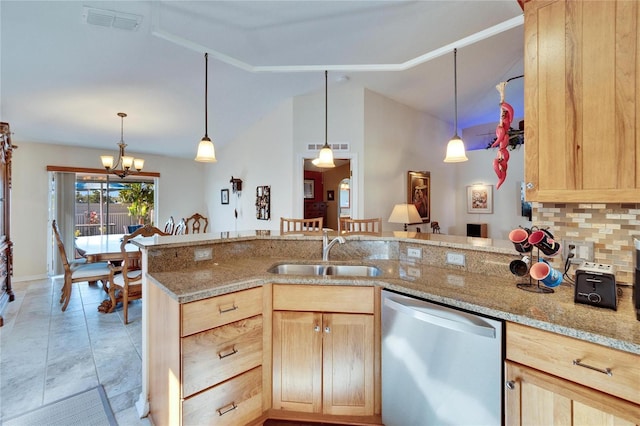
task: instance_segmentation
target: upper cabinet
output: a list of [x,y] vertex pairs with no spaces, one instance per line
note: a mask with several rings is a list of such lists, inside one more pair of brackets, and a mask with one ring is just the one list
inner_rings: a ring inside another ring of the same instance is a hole
[[543,202],[638,202],[640,198],[640,152],[638,131],[640,127],[637,96],[640,85],[638,14],[640,10],[638,2],[624,1],[557,1],[532,1],[525,4],[525,177],[527,184],[527,200]]

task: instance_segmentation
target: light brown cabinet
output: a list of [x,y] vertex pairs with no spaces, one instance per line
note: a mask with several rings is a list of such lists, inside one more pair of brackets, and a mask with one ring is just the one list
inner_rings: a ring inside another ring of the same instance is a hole
[[264,411],[263,402],[263,345],[264,341],[263,318],[263,287],[255,288],[183,304],[172,299],[155,285],[149,285],[147,297],[149,309],[149,318],[155,319],[149,323],[149,390],[150,412],[154,425],[235,425],[246,424],[260,417]]
[[[279,410],[352,416],[373,416],[376,410],[376,391],[380,388],[376,379],[376,340],[374,312],[375,308],[375,290],[369,287],[273,285],[273,410]],[[339,303],[348,300],[351,305]],[[327,307],[333,300],[332,309]]]
[[640,3],[633,1],[549,1],[540,0],[525,3],[525,175],[527,200],[545,202],[637,202],[640,188],[640,137],[637,111],[640,107],[640,70],[637,62],[640,37]]
[[640,424],[640,360],[639,356],[549,332],[507,322],[506,353],[505,425],[565,424],[570,425],[636,425]]

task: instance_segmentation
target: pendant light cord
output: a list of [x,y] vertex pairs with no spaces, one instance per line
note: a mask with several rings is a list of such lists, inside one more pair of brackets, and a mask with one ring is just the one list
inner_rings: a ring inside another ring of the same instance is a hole
[[328,146],[328,91],[327,87],[328,85],[327,80],[328,72],[329,71],[325,70],[325,147]]
[[205,138],[208,138],[208,95],[207,97],[208,91],[208,53],[205,53]]
[[457,122],[457,67],[457,48],[454,48],[454,108],[455,112],[454,119],[454,134],[457,136],[458,127]]

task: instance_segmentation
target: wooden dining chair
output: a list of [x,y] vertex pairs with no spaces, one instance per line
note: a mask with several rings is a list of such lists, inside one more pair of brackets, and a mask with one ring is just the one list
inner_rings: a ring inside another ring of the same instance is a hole
[[292,234],[313,235],[322,235],[323,225],[323,217],[303,219],[281,218],[280,225],[280,235]]
[[206,233],[208,226],[208,219],[198,213],[193,214],[193,215],[186,219],[186,234]]
[[173,234],[174,232],[175,223],[174,220],[173,216],[170,216],[170,217],[168,220],[165,224],[164,229],[164,233],[169,234]]
[[347,235],[381,235],[382,231],[381,218],[362,219],[340,218],[340,225],[341,233]]
[[182,218],[175,226],[173,233],[173,235],[183,235],[187,233],[187,229],[186,222],[184,218]]
[[91,263],[85,258],[69,261],[56,221],[53,219],[52,224],[53,231],[59,251],[59,255],[64,269],[64,282],[61,291],[60,303],[62,303],[62,311],[65,311],[70,301],[73,283],[82,282],[88,282],[92,284],[102,281],[103,288],[107,289],[107,282],[110,276],[110,270],[107,262],[97,262]]
[[123,237],[121,244],[122,262],[120,266],[111,266],[109,281],[109,295],[111,303],[110,309],[106,312],[114,312],[118,299],[122,299],[123,309],[123,320],[125,325],[128,324],[128,305],[129,301],[142,298],[142,271],[140,259],[140,251],[127,251],[126,248],[130,240],[137,237],[148,237],[156,235],[171,235],[157,228],[150,225],[145,225],[134,232]]

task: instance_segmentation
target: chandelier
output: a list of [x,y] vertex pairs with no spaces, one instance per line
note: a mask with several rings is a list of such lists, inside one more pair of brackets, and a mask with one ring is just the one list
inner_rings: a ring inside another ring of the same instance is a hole
[[[106,155],[101,157],[102,165],[109,173],[113,173],[121,178],[123,178],[130,174],[136,173],[142,170],[144,163],[144,159],[136,158],[125,155],[125,147],[128,145],[123,142],[123,120],[127,115],[126,113],[120,112],[116,114],[121,118],[121,138],[118,144],[119,150],[118,160],[114,164],[114,157]],[[133,166],[135,170],[131,170]]]

